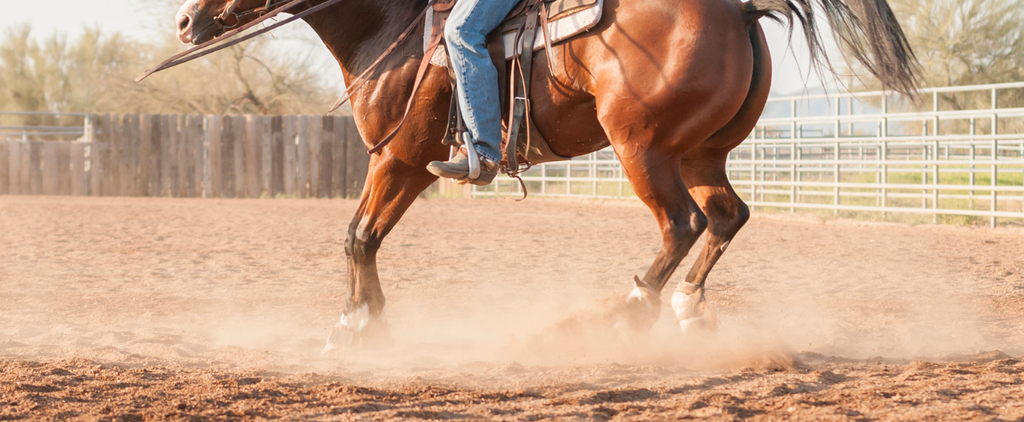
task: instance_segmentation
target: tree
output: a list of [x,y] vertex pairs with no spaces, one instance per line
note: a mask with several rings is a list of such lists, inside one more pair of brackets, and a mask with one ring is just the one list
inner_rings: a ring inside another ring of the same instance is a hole
[[1024,1],[1018,0],[892,0],[894,11],[900,19],[907,34],[926,72],[924,76],[929,86],[949,86],[1024,81],[1024,28],[1021,24],[1024,19]]
[[313,72],[309,57],[283,57],[273,54],[265,37],[240,45],[150,77],[141,84],[133,80],[143,69],[180,50],[180,43],[169,37],[160,43],[151,44],[132,41],[119,33],[105,34],[97,28],[87,29],[79,39],[69,42],[66,36],[56,34],[39,43],[32,35],[30,26],[9,29],[0,40],[0,109],[15,111],[189,113],[212,114],[303,114],[322,113],[328,108],[337,93],[325,87]]
[[[937,87],[1024,81],[1024,28],[1021,24],[1024,19],[1024,0],[888,0],[923,68],[923,86]],[[862,87],[872,89],[879,87],[878,81],[861,80]],[[855,67],[848,70],[854,74],[864,74]]]

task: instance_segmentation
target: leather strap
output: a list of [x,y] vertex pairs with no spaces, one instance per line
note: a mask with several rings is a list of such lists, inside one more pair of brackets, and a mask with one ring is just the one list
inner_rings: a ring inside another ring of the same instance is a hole
[[[379,153],[383,148],[392,141],[407,119],[415,100],[419,88],[430,65],[431,59],[438,47],[442,39],[444,22],[448,14],[439,13],[435,13],[432,25],[431,37],[428,48],[424,53],[415,77],[413,86],[402,117],[396,127],[385,137],[368,151],[369,154]],[[434,3],[429,7],[433,7],[436,12],[445,12],[453,8],[454,2],[447,3]],[[414,25],[422,18],[418,17],[413,23]],[[420,14],[425,15],[426,9]]]
[[265,14],[253,21],[221,35],[207,42],[170,57],[155,67],[146,71],[136,78],[136,82],[140,82],[154,73],[165,70],[223,49],[227,48],[268,32],[336,4],[345,0],[329,0],[319,5],[310,8],[269,26],[265,27],[236,39],[227,41],[231,38],[291,8],[310,0],[293,0]]
[[[507,168],[510,173],[518,172],[517,151],[517,146],[520,130],[524,123],[524,119],[527,113],[530,89],[530,82],[532,66],[533,46],[535,41],[540,9],[536,0],[527,0],[531,4],[527,14],[526,22],[517,39],[516,45],[518,50],[512,66],[513,70],[512,82],[515,87],[511,99],[511,115],[508,122],[507,142],[505,148],[505,156]],[[516,74],[522,82],[516,83]]]
[[[355,79],[352,84],[346,87],[346,92],[339,98],[328,112],[328,114],[338,109],[342,105],[349,100],[354,93],[367,81],[366,77],[392,53],[393,53],[405,38],[417,27],[419,22],[426,14],[427,8],[425,8],[400,35],[376,60],[359,75]],[[430,56],[424,56],[429,61]]]

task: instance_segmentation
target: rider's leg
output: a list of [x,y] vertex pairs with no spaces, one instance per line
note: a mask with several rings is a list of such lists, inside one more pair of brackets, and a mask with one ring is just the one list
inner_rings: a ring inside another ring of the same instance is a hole
[[501,122],[497,73],[486,47],[486,36],[499,25],[519,0],[460,0],[453,8],[445,27],[445,37],[455,76],[458,89],[458,103],[476,150],[481,157],[496,163],[503,157],[500,149],[501,135]]

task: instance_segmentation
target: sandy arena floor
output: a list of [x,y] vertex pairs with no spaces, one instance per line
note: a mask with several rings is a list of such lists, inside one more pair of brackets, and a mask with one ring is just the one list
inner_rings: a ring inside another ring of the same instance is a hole
[[[718,313],[720,332],[715,338],[685,339],[677,331],[668,307],[648,341],[627,340],[600,324],[611,299],[628,293],[632,276],[647,269],[661,243],[651,214],[638,202],[541,200],[420,200],[386,241],[378,258],[395,345],[384,350],[348,350],[326,358],[319,355],[327,330],[340,314],[346,279],[342,239],[357,202],[345,200],[195,200],[0,196],[0,420],[352,420],[461,419],[516,420],[788,419],[809,420],[1013,420],[1024,416],[1024,230],[1012,227],[996,229],[888,224],[755,214],[710,277],[708,298]],[[685,274],[696,252],[677,271]]]

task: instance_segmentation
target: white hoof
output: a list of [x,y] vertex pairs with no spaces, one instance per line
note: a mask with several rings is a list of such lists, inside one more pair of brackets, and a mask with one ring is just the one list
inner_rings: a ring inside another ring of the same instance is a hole
[[684,335],[701,334],[707,334],[714,333],[717,329],[717,320],[714,313],[710,308],[704,298],[702,289],[696,288],[689,293],[682,291],[675,291],[670,302],[676,315],[677,322],[681,330]]
[[352,345],[356,333],[360,332],[368,325],[370,318],[368,305],[363,304],[353,312],[342,315],[338,324],[332,327],[330,335],[324,348],[321,352],[321,355],[326,355],[335,350]]

